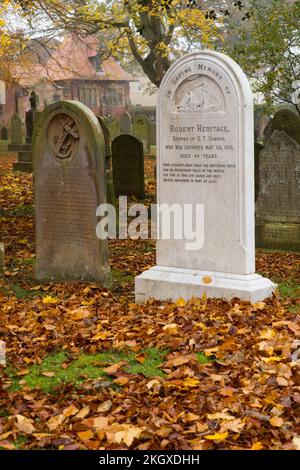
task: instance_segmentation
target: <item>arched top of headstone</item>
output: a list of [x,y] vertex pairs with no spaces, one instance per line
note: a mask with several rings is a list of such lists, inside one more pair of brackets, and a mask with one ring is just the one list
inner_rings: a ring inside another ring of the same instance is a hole
[[118,143],[121,142],[125,142],[125,141],[129,143],[129,142],[137,145],[141,145],[142,147],[142,143],[141,140],[134,136],[129,134],[123,134],[119,136],[118,136],[113,140],[112,145],[120,144]]
[[133,120],[134,124],[139,123],[144,125],[145,124],[149,124],[150,122],[149,118],[144,114],[135,114]]
[[286,109],[281,109],[276,112],[272,121],[272,133],[276,130],[282,131],[286,133],[290,137],[300,145],[300,118],[296,113],[290,109],[284,108]]
[[226,113],[225,95],[231,94],[228,84],[226,89],[222,87],[226,76],[233,86],[233,89],[236,95],[237,102],[246,105],[252,106],[252,92],[247,77],[238,64],[229,57],[221,53],[206,50],[200,52],[187,54],[173,64],[166,73],[159,88],[159,102],[158,109],[161,109],[162,101],[171,98],[172,112],[180,114],[185,113]]
[[[67,161],[76,154],[78,154],[77,150],[81,143],[83,136],[85,144],[93,154],[104,157],[104,147],[105,143],[101,128],[96,116],[89,108],[82,103],[68,100],[53,103],[47,106],[41,114],[38,124],[35,128],[33,138],[33,156],[39,153],[34,149],[40,141],[47,142],[52,154],[61,161]],[[44,139],[41,139],[41,133],[44,133]],[[104,158],[100,165],[104,164]],[[67,140],[68,145],[64,145]]]
[[121,116],[120,120],[121,132],[124,134],[131,134],[132,130],[132,120],[131,115],[127,112],[126,112]]
[[265,149],[268,145],[271,146],[277,143],[279,146],[281,142],[285,144],[283,145],[290,144],[296,149],[300,149],[300,144],[294,139],[284,131],[282,131],[275,129],[271,136],[264,147]]

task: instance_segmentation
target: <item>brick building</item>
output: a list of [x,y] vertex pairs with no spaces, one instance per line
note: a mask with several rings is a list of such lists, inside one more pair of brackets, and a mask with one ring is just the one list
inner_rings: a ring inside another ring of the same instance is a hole
[[128,108],[130,104],[130,81],[134,80],[132,76],[124,70],[118,62],[112,57],[102,61],[101,45],[97,37],[79,38],[71,33],[62,42],[54,41],[49,48],[41,43],[35,43],[35,47],[28,50],[26,60],[26,66],[15,66],[13,70],[13,80],[6,84],[6,103],[0,106],[0,130],[4,127],[9,127],[11,117],[15,112],[19,113],[23,121],[25,120],[25,113],[29,108],[29,95],[33,89],[39,96],[39,110],[43,110],[45,105],[62,99],[67,100],[78,100],[86,104],[97,114],[105,116],[111,115],[115,117],[121,116]]

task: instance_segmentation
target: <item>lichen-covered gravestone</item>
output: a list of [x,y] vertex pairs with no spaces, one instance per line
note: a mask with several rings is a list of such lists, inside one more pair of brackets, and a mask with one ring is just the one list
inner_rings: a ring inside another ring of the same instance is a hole
[[34,133],[33,148],[34,184],[36,230],[36,256],[37,260],[36,275],[38,279],[62,281],[70,280],[97,281],[104,284],[109,282],[110,276],[107,242],[99,240],[96,235],[97,216],[96,211],[99,205],[106,202],[105,166],[105,146],[102,131],[95,115],[84,105],[78,102],[62,101],[49,105],[43,113]]
[[121,134],[121,128],[120,123],[118,119],[113,118],[109,120],[109,129],[111,140],[115,139],[115,138]]
[[121,135],[112,141],[113,176],[115,191],[117,196],[122,195],[134,195],[138,197],[143,198],[145,194],[144,179],[144,162],[143,145],[141,141],[133,136],[129,135]]
[[111,166],[110,162],[111,160],[111,150],[110,133],[109,129],[107,126],[107,122],[103,117],[99,116],[97,116],[98,121],[100,125],[101,129],[103,133],[105,144],[105,155],[106,167],[108,170]]
[[102,116],[97,116],[97,118],[104,136],[105,146],[105,159],[106,175],[107,197],[107,203],[111,204],[116,205],[116,198],[114,189],[112,173],[111,168],[111,149],[110,132],[107,126],[107,121]]
[[132,120],[130,114],[127,112],[126,112],[121,116],[120,121],[121,134],[128,134],[128,135],[132,134]]
[[[245,74],[233,60],[222,54],[210,51],[202,51],[184,56],[173,64],[164,77],[159,90],[157,113],[157,141],[158,159],[157,163],[158,215],[157,265],[135,279],[136,301],[141,302],[151,297],[161,300],[197,297],[205,296],[231,299],[235,297],[255,302],[271,295],[275,284],[255,273],[254,206],[254,149],[253,104],[251,90]],[[176,231],[163,231],[167,218],[171,223],[175,219]],[[176,214],[170,218],[171,211]]]
[[142,141],[145,153],[149,153],[150,151],[151,126],[151,124],[147,116],[143,115],[135,115],[133,119],[133,133],[135,137]]
[[14,145],[18,145],[22,144],[23,140],[22,123],[20,116],[16,113],[12,116],[11,121],[11,144]]
[[256,206],[256,243],[258,247],[283,249],[296,250],[300,251],[300,145],[283,132],[275,130],[266,144],[265,148],[261,151],[259,158],[259,191]]
[[272,120],[272,134],[276,130],[284,132],[296,142],[300,145],[300,119],[298,115],[293,111],[289,109],[281,109],[277,111]]

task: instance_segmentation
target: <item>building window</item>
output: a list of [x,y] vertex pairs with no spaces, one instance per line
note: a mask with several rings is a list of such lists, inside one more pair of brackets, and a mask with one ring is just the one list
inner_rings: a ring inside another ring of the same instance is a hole
[[71,95],[71,86],[69,85],[65,85],[63,88],[63,96],[65,97],[69,97],[67,96]]
[[124,103],[124,93],[122,88],[116,88],[118,89],[113,88],[109,88],[104,91],[103,102],[103,104],[109,106],[123,105]]
[[97,106],[97,88],[95,87],[82,87],[80,90],[80,101],[87,105],[88,106]]
[[97,73],[104,73],[104,71],[101,64],[101,57],[99,52],[96,56],[90,57],[89,58],[89,59],[92,64],[94,68]]
[[1,117],[4,113],[4,105],[0,104],[0,115]]

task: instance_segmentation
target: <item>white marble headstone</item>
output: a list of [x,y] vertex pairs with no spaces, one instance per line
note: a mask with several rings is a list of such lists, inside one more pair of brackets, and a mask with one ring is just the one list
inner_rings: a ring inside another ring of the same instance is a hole
[[[274,286],[269,280],[255,274],[254,205],[254,161],[252,93],[246,76],[233,60],[222,54],[209,51],[201,51],[183,57],[174,63],[165,76],[160,87],[157,112],[157,122],[158,160],[157,164],[158,204],[180,204],[183,208],[185,204],[203,205],[203,244],[195,250],[187,249],[187,239],[157,240],[157,266],[136,277],[136,301],[143,301],[150,297],[175,300],[181,297],[187,299],[193,296],[201,296],[205,292],[207,296],[228,298],[237,297],[253,301],[267,297],[271,294]],[[195,210],[192,223],[195,229]]]

